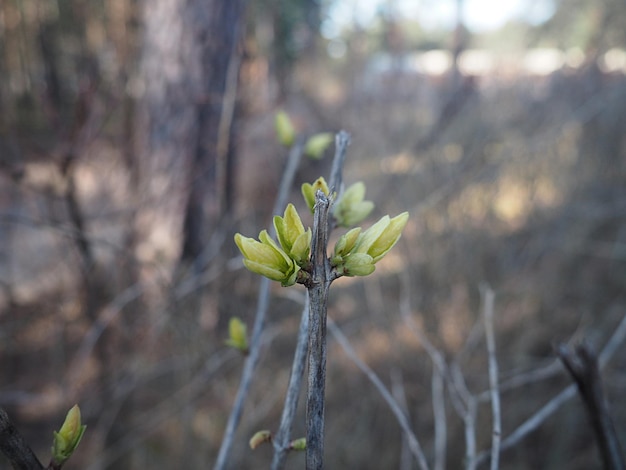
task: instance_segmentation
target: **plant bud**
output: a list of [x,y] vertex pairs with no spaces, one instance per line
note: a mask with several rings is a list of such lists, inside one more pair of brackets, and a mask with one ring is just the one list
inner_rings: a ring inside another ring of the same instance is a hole
[[321,190],[327,197],[329,195],[330,191],[324,178],[320,176],[313,184],[305,183],[301,186],[301,191],[305,201],[311,212],[314,213],[315,202],[317,190]]
[[304,151],[305,155],[313,159],[320,160],[323,156],[325,151],[334,140],[334,135],[331,133],[321,133],[313,135],[309,138],[305,144]]
[[287,113],[283,111],[279,111],[276,115],[275,120],[275,128],[278,141],[283,145],[289,147],[294,143],[296,134],[295,129]]
[[229,337],[226,341],[226,344],[239,350],[246,355],[248,352],[247,329],[245,324],[237,317],[232,317],[229,322]]
[[365,192],[365,186],[363,182],[357,182],[346,189],[340,198],[335,207],[333,214],[339,225],[345,227],[353,226],[359,223],[369,216],[374,207],[374,202],[364,200]]
[[252,437],[249,442],[250,448],[254,450],[260,445],[267,442],[271,442],[272,436],[271,432],[268,430],[263,430],[255,433]]
[[58,432],[53,432],[52,460],[54,464],[60,467],[68,460],[78,445],[85,431],[86,426],[81,424],[81,415],[79,405],[74,405],[69,411],[61,428]]

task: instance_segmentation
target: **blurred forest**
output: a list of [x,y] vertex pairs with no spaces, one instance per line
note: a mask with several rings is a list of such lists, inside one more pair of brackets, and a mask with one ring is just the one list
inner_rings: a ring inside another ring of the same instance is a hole
[[[626,296],[626,4],[618,0],[544,0],[552,13],[540,23],[514,19],[497,30],[473,31],[464,23],[463,0],[450,1],[459,8],[455,28],[431,27],[404,16],[397,2],[382,2],[373,20],[336,22],[330,13],[342,0],[148,0],[2,0],[0,10],[0,403],[43,461],[47,457],[53,433],[72,404],[79,403],[88,430],[67,469],[206,468],[215,463],[246,358],[224,344],[229,318],[239,316],[252,330],[260,278],[244,269],[232,237],[236,231],[252,237],[271,224],[272,207],[288,152],[274,137],[274,115],[285,109],[302,135],[346,129],[352,137],[343,178],[347,184],[363,180],[376,207],[371,219],[408,210],[411,217],[400,242],[368,278],[339,279],[332,288],[328,313],[356,353],[402,406],[432,468],[464,468],[472,454],[485,469],[492,431],[487,349],[484,331],[485,292],[492,292],[504,441],[572,383],[553,351],[556,343],[586,340],[599,352],[611,345],[602,358],[604,386],[621,443],[626,442],[626,347],[623,343]],[[338,341],[329,336],[326,416],[326,467],[365,469],[417,468],[397,420],[376,388]],[[262,337],[262,351],[226,468],[269,468],[271,445],[251,451],[247,443],[254,431],[278,428],[305,291],[300,287],[274,287]],[[587,469],[601,466],[593,434],[579,397],[570,392],[537,426],[500,453],[502,469]],[[329,172],[331,151],[324,159],[302,161],[289,199],[303,209],[299,186]],[[293,437],[304,436],[304,404],[301,398]],[[286,468],[303,468],[303,454],[290,454]]]

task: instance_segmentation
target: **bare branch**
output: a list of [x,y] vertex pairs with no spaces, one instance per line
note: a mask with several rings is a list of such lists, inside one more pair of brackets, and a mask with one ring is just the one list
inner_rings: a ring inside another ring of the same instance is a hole
[[[408,416],[408,405],[403,381],[401,372],[398,368],[393,368],[390,373],[391,383],[391,389],[393,397],[402,409],[404,413]],[[408,438],[403,434],[401,446],[400,457],[399,470],[410,470],[412,467],[412,457],[410,449],[408,446]]]
[[433,367],[431,384],[434,422],[435,438],[434,443],[435,453],[434,470],[444,470],[446,467],[446,455],[447,433],[446,410],[445,406],[444,393],[445,389],[444,384],[444,375],[437,367]]
[[488,285],[481,286],[481,295],[483,299],[483,315],[488,356],[489,383],[491,396],[492,420],[492,431],[491,470],[497,470],[499,467],[499,457],[501,434],[500,397],[498,387],[498,367],[496,357],[496,352],[494,328],[494,301],[495,295],[492,289]]
[[273,441],[274,449],[274,454],[271,468],[274,470],[279,470],[284,467],[287,454],[289,449],[290,435],[297,408],[299,396],[302,384],[302,380],[306,362],[308,339],[309,317],[309,301],[307,294],[302,314],[292,368],[279,428]]
[[451,389],[455,391],[451,396],[457,395],[457,400],[463,405],[459,413],[464,423],[464,427],[466,446],[466,470],[471,470],[475,469],[477,465],[476,446],[476,425],[477,401],[468,389],[458,363],[452,363],[450,366],[450,373]]
[[331,171],[329,186],[331,193],[334,192],[341,193],[342,175],[346,153],[351,140],[349,133],[343,130],[336,134],[335,141],[335,154]]
[[325,384],[326,370],[326,333],[328,293],[332,279],[331,267],[327,254],[327,249],[329,226],[329,214],[331,201],[322,191],[318,190],[316,196],[313,231],[311,248],[312,282],[308,288],[310,305],[309,316],[308,375],[306,433],[306,470],[323,469]]

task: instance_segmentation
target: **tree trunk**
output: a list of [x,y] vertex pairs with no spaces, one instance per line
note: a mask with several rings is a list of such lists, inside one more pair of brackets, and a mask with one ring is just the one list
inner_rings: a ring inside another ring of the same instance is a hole
[[206,8],[206,0],[194,0],[190,8],[196,12],[195,19],[202,21],[197,26],[197,36],[200,58],[200,73],[202,77],[202,97],[196,105],[197,124],[199,132],[190,169],[190,191],[185,213],[181,261],[191,263],[202,262],[199,258],[208,235],[225,211],[227,171],[230,167],[227,163],[230,130],[234,108],[239,65],[237,49],[240,31],[242,4],[241,0],[219,1],[211,1],[211,9],[203,16],[203,8]]

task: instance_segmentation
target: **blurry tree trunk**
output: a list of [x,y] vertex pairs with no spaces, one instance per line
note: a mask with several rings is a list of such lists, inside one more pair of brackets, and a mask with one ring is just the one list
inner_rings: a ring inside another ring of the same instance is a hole
[[[181,259],[185,263],[202,264],[200,257],[208,233],[212,231],[220,218],[227,212],[229,199],[228,184],[232,167],[228,162],[230,133],[235,104],[236,86],[238,80],[239,60],[237,48],[240,30],[242,4],[240,0],[223,1],[215,0],[210,3],[211,10],[204,24],[199,25],[197,38],[200,56],[201,96],[196,105],[197,123],[199,131],[195,144],[189,177],[190,193],[187,201],[185,213]],[[200,10],[208,3],[204,0],[196,0],[191,8]]]
[[139,109],[141,134],[139,141],[141,192],[146,203],[138,222],[144,241],[154,255],[162,250],[167,254],[177,253],[182,263],[187,264],[198,259],[211,228],[225,210],[226,182],[229,178],[227,159],[229,144],[228,139],[234,101],[228,92],[234,90],[230,86],[237,81],[238,63],[236,51],[239,35],[243,4],[242,0],[151,0],[144,3],[144,32],[141,71],[143,93]]

